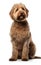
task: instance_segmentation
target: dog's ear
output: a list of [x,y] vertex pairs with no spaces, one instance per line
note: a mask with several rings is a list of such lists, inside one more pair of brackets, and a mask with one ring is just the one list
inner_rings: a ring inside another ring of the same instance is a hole
[[10,15],[12,19],[14,19],[13,15],[14,11],[13,7],[9,13],[9,15]]
[[28,18],[28,13],[29,11],[26,7],[26,12]]

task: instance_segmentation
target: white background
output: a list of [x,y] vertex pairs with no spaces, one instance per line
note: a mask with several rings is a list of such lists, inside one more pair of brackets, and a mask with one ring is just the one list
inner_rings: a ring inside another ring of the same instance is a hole
[[17,3],[21,3],[20,2],[24,4],[25,4],[29,11],[29,15],[27,20],[28,20],[30,27],[31,32],[32,34],[32,38],[36,46],[36,54],[37,56],[41,56],[41,0],[0,0],[0,65],[24,65],[22,64],[27,65],[28,64],[29,65],[33,65],[38,64],[39,65],[40,64],[41,65],[41,59],[35,59],[27,61],[24,61],[24,62],[20,60],[14,61],[15,62],[10,62],[9,59],[11,57],[12,47],[10,40],[10,38],[9,34],[11,25],[13,21],[10,17],[9,14],[10,11],[13,5],[13,4]]

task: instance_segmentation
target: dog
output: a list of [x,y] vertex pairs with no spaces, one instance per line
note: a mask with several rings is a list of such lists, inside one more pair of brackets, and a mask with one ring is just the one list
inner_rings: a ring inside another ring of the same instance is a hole
[[11,17],[14,21],[12,24],[10,31],[11,40],[12,44],[12,55],[10,59],[8,60],[11,61],[16,61],[18,59],[22,59],[24,61],[35,58],[36,47],[32,40],[31,34],[28,22],[26,19],[28,17],[28,13],[29,11],[25,6],[24,4],[20,3],[19,4],[15,4],[12,8],[9,14],[10,14]]

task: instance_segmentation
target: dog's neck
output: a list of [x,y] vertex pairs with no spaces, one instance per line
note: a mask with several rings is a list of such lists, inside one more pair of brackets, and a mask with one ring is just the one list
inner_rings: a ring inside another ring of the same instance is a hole
[[27,26],[28,22],[26,20],[24,21],[19,21],[21,22],[16,21],[14,22],[18,25],[23,26]]

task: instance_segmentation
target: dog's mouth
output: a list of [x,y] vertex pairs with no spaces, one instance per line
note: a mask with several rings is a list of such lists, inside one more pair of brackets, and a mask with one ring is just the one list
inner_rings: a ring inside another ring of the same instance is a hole
[[23,20],[25,18],[25,14],[23,13],[22,12],[20,16],[18,16],[17,20]]

